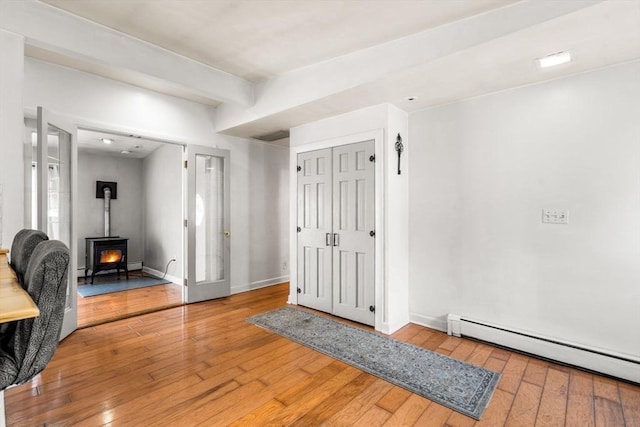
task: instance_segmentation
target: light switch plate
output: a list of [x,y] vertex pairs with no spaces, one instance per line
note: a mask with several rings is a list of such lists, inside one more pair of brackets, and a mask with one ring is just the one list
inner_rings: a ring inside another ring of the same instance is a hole
[[568,224],[569,220],[569,210],[553,209],[543,209],[542,218],[542,223],[557,224]]

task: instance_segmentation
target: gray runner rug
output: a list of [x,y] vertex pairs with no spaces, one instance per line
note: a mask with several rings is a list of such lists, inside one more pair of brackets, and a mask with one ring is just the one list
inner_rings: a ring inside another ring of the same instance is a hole
[[468,416],[479,419],[491,398],[500,376],[498,373],[482,368],[409,344],[402,342],[298,309],[290,307],[285,307],[249,318],[246,321],[262,327],[356,367],[362,370]]

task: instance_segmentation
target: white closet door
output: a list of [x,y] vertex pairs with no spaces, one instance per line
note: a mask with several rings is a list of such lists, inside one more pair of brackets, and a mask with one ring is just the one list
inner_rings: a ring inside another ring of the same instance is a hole
[[299,304],[327,312],[332,312],[332,196],[332,149],[326,149],[298,154],[298,164],[299,168],[297,189],[298,215],[297,221],[298,227],[298,266],[297,270],[298,296]]
[[370,158],[374,153],[374,141],[368,141],[333,148],[333,232],[334,236],[333,257],[333,313],[338,316],[347,318],[365,324],[374,325],[375,286],[374,282],[375,266],[375,215],[374,162]]

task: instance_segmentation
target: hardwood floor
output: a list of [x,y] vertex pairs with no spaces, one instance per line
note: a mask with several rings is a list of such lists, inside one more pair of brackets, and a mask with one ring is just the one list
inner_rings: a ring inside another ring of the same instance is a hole
[[338,361],[246,322],[246,317],[285,305],[289,286],[283,284],[218,300],[178,307],[78,330],[62,342],[49,366],[31,382],[5,391],[7,422],[9,426],[202,426],[221,425],[380,426],[414,425],[421,426],[640,426],[640,387],[468,340],[454,337],[416,325],[407,325],[393,337],[502,373],[498,387],[480,423],[476,421]]
[[[182,304],[182,288],[177,285],[171,283],[164,285],[160,285],[89,297],[78,296],[78,328],[95,325],[109,321],[152,311],[165,307],[176,306]],[[115,280],[116,274],[96,276],[94,284]],[[130,278],[144,275],[141,271],[131,271]],[[84,278],[80,278],[77,286],[86,286]]]

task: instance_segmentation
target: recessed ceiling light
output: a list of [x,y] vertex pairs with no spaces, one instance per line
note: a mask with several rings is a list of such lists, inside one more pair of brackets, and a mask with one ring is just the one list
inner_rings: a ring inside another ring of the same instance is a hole
[[111,144],[113,141],[113,139],[107,138],[102,138],[100,139],[103,143],[107,144]]
[[123,154],[131,154],[131,151],[129,150],[121,150],[120,153]]
[[555,66],[570,62],[571,60],[571,56],[569,51],[565,51],[563,52],[559,52],[543,57],[537,59],[538,65],[542,68],[546,68]]

